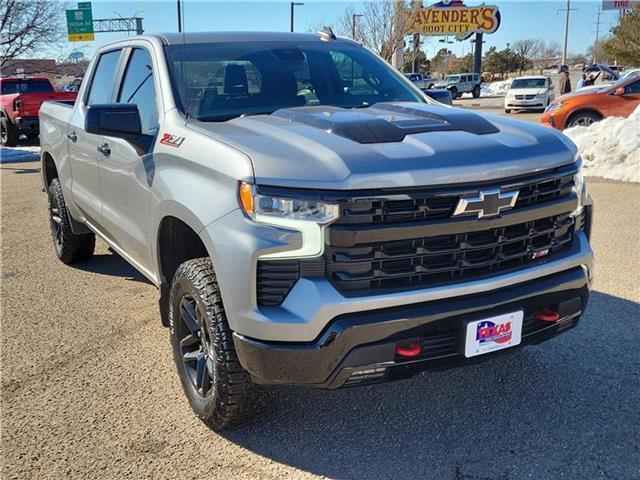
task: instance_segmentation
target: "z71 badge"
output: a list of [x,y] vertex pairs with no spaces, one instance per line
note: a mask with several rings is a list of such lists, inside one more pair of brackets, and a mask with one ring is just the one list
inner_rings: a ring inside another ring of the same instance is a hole
[[163,133],[159,143],[174,147],[180,147],[186,138],[167,133]]

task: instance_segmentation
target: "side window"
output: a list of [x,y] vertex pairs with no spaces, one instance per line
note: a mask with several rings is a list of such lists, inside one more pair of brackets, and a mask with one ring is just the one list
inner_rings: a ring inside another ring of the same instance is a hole
[[640,80],[628,84],[625,88],[625,94],[639,94],[640,92]]
[[131,103],[137,105],[140,115],[142,127],[142,132],[146,134],[153,133],[156,129],[158,125],[158,117],[154,79],[153,63],[148,51],[140,48],[135,48],[130,56],[117,100],[118,103]]
[[110,103],[116,69],[121,50],[116,50],[101,55],[96,68],[94,72],[91,86],[87,102],[88,105],[106,103]]

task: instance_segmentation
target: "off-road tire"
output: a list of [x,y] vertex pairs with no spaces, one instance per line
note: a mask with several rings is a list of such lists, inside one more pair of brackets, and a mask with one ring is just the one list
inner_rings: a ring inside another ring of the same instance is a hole
[[505,109],[505,113],[508,114],[512,113],[511,112],[511,109]]
[[481,93],[481,89],[479,85],[476,85],[473,89],[472,94],[473,98],[479,98]]
[[451,87],[450,90],[451,95],[454,100],[458,98],[461,95],[458,93],[458,89],[455,87]]
[[19,136],[17,127],[6,117],[2,116],[0,119],[0,145],[7,147],[11,147],[16,146],[19,140]]
[[[231,331],[229,327],[215,273],[209,258],[200,258],[187,261],[179,266],[172,280],[169,307],[169,326],[174,359],[183,388],[193,410],[200,419],[213,430],[219,431],[246,421],[255,414],[257,390],[249,375],[240,364],[236,353]],[[197,388],[197,376],[190,375],[189,364],[185,359],[184,345],[193,344],[183,336],[193,337],[193,329],[187,329],[181,302],[187,298],[195,301],[195,319],[199,314],[198,327],[209,329],[196,337],[201,338],[205,335],[210,344],[208,350],[198,344],[198,351],[210,351],[205,357],[208,380],[207,390]]]
[[48,189],[50,227],[55,250],[58,257],[64,264],[72,264],[83,261],[89,260],[93,255],[95,247],[95,236],[93,233],[81,234],[75,234],[72,230],[68,211],[65,203],[61,186],[58,178],[53,178],[50,183]]
[[571,115],[567,121],[566,128],[570,128],[576,126],[589,126],[594,123],[598,122],[603,118],[598,114],[591,111],[580,111],[582,112],[577,112]]

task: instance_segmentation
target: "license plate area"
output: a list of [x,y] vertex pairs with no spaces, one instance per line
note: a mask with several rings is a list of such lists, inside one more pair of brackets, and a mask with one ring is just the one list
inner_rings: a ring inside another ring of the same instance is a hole
[[467,322],[465,330],[464,355],[468,358],[515,346],[521,344],[523,318],[524,316],[523,311],[518,311]]

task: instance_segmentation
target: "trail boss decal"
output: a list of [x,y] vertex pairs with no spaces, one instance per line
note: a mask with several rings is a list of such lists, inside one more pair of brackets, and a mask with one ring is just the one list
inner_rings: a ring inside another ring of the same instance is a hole
[[185,138],[168,133],[163,133],[160,142],[162,144],[178,148],[184,142]]

